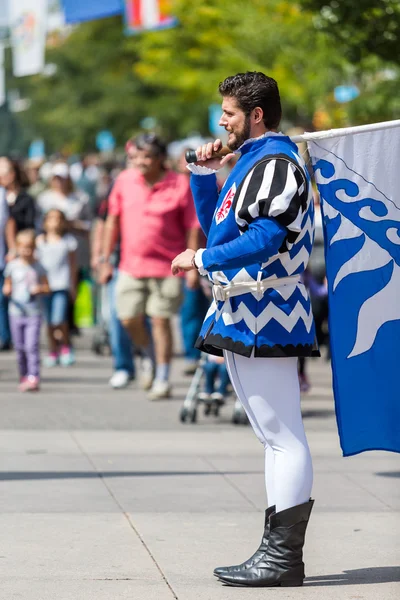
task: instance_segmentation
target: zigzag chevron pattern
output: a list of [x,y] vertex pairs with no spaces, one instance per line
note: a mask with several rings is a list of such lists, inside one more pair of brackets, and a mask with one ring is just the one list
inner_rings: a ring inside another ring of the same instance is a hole
[[308,298],[308,294],[306,289],[304,285],[300,283],[296,284],[283,286],[276,288],[276,292],[279,293],[282,298],[286,301],[297,291],[298,289],[306,301]]
[[216,302],[213,300],[206,314],[204,319],[205,321],[215,313],[217,312],[217,309]]
[[307,331],[309,333],[313,324],[313,317],[311,307],[308,313],[299,301],[297,302],[292,312],[288,315],[271,302],[262,312],[258,317],[255,317],[245,304],[241,302],[238,308],[235,312],[223,312],[222,316],[225,326],[234,325],[244,319],[247,326],[253,334],[261,332],[264,327],[273,319],[279,323],[289,332],[293,330],[299,320],[303,321]]
[[300,319],[304,322],[307,332],[309,333],[313,324],[313,316],[311,306],[308,314],[301,302],[297,302],[292,312],[288,315],[282,311],[271,302],[258,317],[257,320],[258,329],[259,331],[263,329],[271,319],[274,319],[282,325],[288,332],[292,331]]
[[281,264],[284,268],[289,276],[295,273],[301,264],[303,264],[305,269],[308,262],[310,253],[303,245],[299,251],[292,259],[287,251],[278,258],[272,259],[266,263],[261,265],[261,268],[264,269],[271,264],[276,260],[279,260]]
[[[309,216],[308,217],[304,227],[296,240],[295,244],[287,244],[291,249],[299,244],[305,237],[308,233],[310,240],[311,244],[313,242],[314,234],[314,225]],[[284,259],[279,254],[272,257],[266,262],[261,265],[261,268],[264,269],[273,263],[278,260],[285,266],[287,257],[291,258],[289,256],[286,252]],[[306,267],[309,257],[309,253],[306,261],[304,264]],[[295,260],[295,257],[292,259],[290,260]]]
[[256,318],[243,302],[241,302],[238,308],[235,312],[224,312],[222,316],[223,321],[226,326],[232,325],[241,321],[244,320],[249,329],[250,329],[254,335],[256,332]]
[[313,241],[314,233],[314,225],[309,216],[308,216],[304,227],[297,238],[296,239],[296,244],[297,244],[305,237],[308,232],[310,239],[311,243]]

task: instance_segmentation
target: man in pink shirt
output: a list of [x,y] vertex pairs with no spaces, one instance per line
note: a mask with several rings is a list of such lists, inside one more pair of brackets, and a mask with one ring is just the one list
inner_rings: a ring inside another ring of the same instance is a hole
[[[129,332],[136,347],[140,348],[146,358],[142,362],[142,384],[145,389],[151,388],[150,397],[154,399],[168,397],[170,393],[169,374],[172,346],[171,317],[178,312],[182,297],[182,279],[171,277],[170,265],[173,258],[187,247],[197,249],[199,230],[188,178],[167,169],[165,165],[166,147],[155,134],[142,134],[135,141],[137,151],[134,169],[126,169],[118,176],[109,199],[109,212],[105,227],[104,254],[102,258],[101,281],[105,282],[113,274],[109,260],[118,232],[121,239],[121,257],[117,287],[117,309],[118,317]],[[145,315],[151,318],[156,367],[154,382],[153,377],[154,368],[151,345],[145,323]]]

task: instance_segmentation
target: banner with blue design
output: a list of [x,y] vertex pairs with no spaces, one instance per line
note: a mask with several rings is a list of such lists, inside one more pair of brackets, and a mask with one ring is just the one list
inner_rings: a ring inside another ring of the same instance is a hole
[[62,0],[62,4],[64,9],[66,23],[75,23],[108,17],[123,13],[124,8],[123,4],[123,0],[85,0],[84,2],[81,0]]
[[324,226],[326,263],[329,294],[329,323],[332,358],[333,384],[338,427],[343,454],[347,456],[370,450],[386,450],[400,452],[400,172],[400,120],[373,125],[308,135],[308,146],[322,203]]

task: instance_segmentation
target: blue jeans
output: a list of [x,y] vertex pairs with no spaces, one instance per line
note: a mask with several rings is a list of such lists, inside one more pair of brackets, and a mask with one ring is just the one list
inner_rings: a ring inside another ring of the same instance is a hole
[[43,296],[46,322],[50,325],[55,326],[68,322],[69,290],[58,290]]
[[[208,360],[204,365],[205,381],[205,392],[209,394],[216,392],[218,392],[225,396],[227,392],[227,387],[229,383],[229,376],[226,368],[225,363],[220,363],[212,362]],[[219,384],[216,390],[216,382],[217,376],[219,379]]]
[[0,340],[2,344],[9,344],[11,341],[11,335],[9,322],[8,311],[8,298],[4,295],[2,290],[4,282],[4,271],[0,269]]
[[114,370],[123,370],[127,372],[133,377],[135,374],[135,369],[133,359],[133,345],[129,336],[126,330],[122,325],[117,316],[116,307],[116,284],[118,272],[115,268],[112,278],[107,285],[108,298],[110,315],[109,326],[109,331],[111,351],[114,361]]
[[201,288],[193,289],[189,289],[185,283],[184,290],[184,295],[183,302],[180,313],[181,319],[181,329],[183,341],[185,358],[188,360],[198,360],[200,357],[200,350],[193,348],[201,328],[205,315],[210,305],[209,301]]

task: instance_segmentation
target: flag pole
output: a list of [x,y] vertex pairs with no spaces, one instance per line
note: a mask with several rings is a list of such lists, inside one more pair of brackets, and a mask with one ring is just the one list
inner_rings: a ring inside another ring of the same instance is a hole
[[400,119],[397,120],[389,121],[352,127],[333,129],[324,131],[309,133],[306,132],[301,135],[291,137],[291,140],[295,143],[312,141],[314,140],[329,139],[343,136],[352,135],[369,131],[379,130],[392,128],[400,126]]

